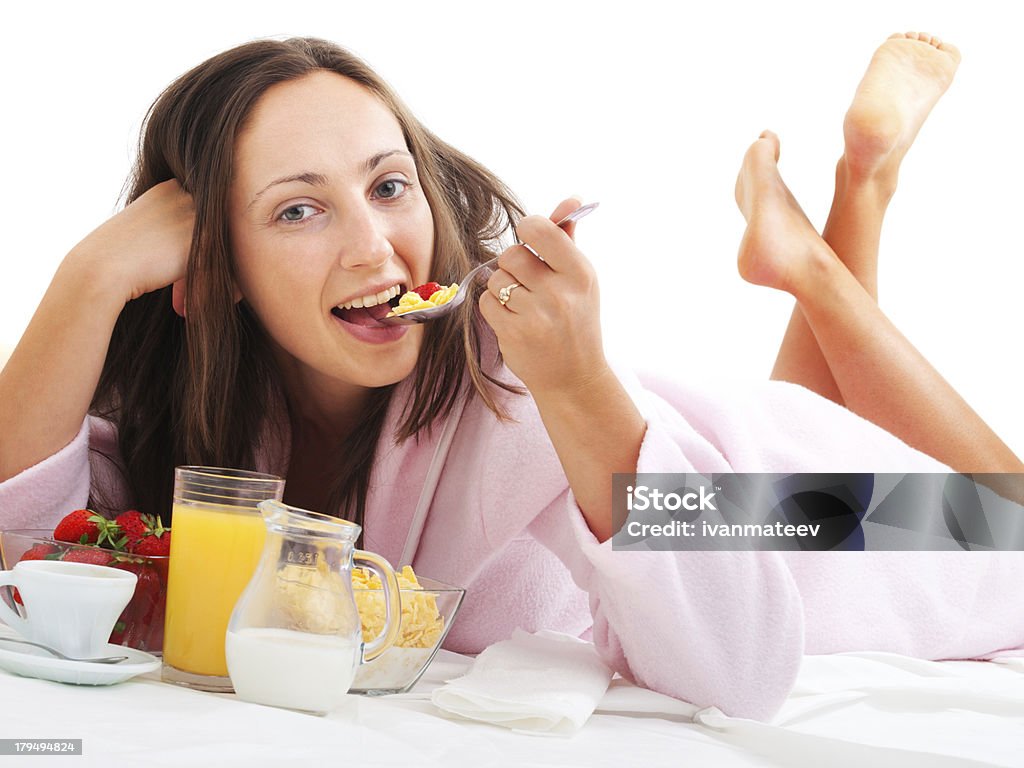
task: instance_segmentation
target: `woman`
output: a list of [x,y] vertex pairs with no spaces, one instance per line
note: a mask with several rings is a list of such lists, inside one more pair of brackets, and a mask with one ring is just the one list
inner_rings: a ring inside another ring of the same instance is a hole
[[[128,206],[69,253],[0,380],[0,495],[7,527],[43,523],[86,501],[111,511],[131,506],[168,515],[173,466],[186,463],[253,467],[287,476],[286,502],[339,513],[364,524],[365,546],[437,579],[469,586],[467,602],[448,647],[475,652],[519,627],[589,634],[613,668],[649,687],[738,715],[767,717],[783,702],[804,652],[875,646],[934,657],[986,653],[1024,642],[1005,626],[990,626],[953,641],[928,632],[963,618],[959,590],[974,592],[1015,565],[1003,559],[985,571],[933,559],[911,568],[904,556],[889,573],[863,573],[863,561],[808,560],[777,553],[612,553],[610,474],[637,471],[941,470],[942,465],[833,403],[791,385],[770,385],[743,399],[727,399],[676,384],[642,384],[611,369],[602,353],[595,272],[556,222],[579,202],[566,200],[550,216],[519,218],[516,234],[525,244],[506,249],[484,292],[460,314],[424,327],[389,327],[376,322],[389,295],[431,279],[451,283],[496,250],[498,237],[521,212],[509,193],[491,174],[426,131],[367,66],[322,40],[252,42],[211,59],[173,83],[150,110]],[[750,224],[740,260],[746,277],[794,292],[819,347],[797,328],[783,346],[798,362],[781,373],[827,370],[851,409],[862,404],[831,351],[889,328],[876,306],[841,279],[836,311],[816,301],[811,267],[792,278],[765,240],[826,257],[813,232],[800,227],[761,141],[749,153],[737,195]],[[954,420],[908,426],[903,434],[939,459],[965,470],[963,440],[947,445],[946,436],[966,428],[980,467],[1001,468],[1020,464],[974,415],[943,407],[957,400],[893,329],[881,344],[863,346],[865,389],[889,404],[876,419],[901,437],[897,403],[908,391],[944,408]],[[898,594],[871,601],[909,578],[926,585],[930,610],[907,617]],[[881,211],[840,207],[837,214],[851,238],[880,225]],[[868,602],[838,609],[821,599],[823,583],[830,589],[859,588]],[[938,97],[942,80],[903,75],[908,87]],[[933,41],[904,38],[919,59],[943,52]],[[1008,599],[992,592],[983,613]],[[865,318],[848,331],[850,307]],[[864,611],[884,614],[865,629]]]

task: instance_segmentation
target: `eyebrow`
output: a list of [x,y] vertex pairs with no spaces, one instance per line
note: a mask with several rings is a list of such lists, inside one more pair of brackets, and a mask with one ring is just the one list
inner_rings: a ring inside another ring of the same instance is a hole
[[[252,208],[267,191],[273,187],[284,183],[300,182],[314,186],[324,187],[328,185],[328,177],[321,173],[310,171],[304,171],[299,173],[289,175],[273,180],[257,193],[247,207],[247,210]],[[385,159],[391,156],[398,155],[413,157],[408,151],[395,149],[379,152],[367,159],[363,164],[363,173],[370,173]]]
[[327,177],[323,174],[307,171],[275,179],[267,185],[254,196],[247,209],[251,209],[268,190],[277,185],[295,182],[302,182],[314,186],[326,186],[328,182]]
[[399,155],[412,158],[411,154],[405,150],[394,149],[380,152],[368,158],[363,167],[364,172],[368,173],[372,171],[385,159],[391,156]]

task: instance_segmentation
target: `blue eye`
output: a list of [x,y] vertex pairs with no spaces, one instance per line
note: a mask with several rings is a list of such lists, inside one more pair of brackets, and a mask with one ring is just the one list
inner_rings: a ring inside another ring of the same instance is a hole
[[384,181],[375,188],[374,192],[374,196],[381,199],[391,199],[399,197],[402,194],[411,186],[410,182],[397,178],[392,178]]
[[299,223],[315,215],[318,209],[309,204],[299,204],[287,207],[278,217],[279,220],[289,223]]

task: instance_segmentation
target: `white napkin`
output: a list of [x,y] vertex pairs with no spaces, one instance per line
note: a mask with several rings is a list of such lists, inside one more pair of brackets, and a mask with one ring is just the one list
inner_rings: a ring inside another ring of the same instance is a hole
[[511,638],[491,645],[479,655],[466,675],[434,690],[431,698],[434,705],[442,710],[465,718],[504,726],[516,730],[537,733],[569,735],[583,725],[593,712],[607,689],[612,673],[601,660],[592,644],[562,633],[542,631],[532,635],[517,629]]

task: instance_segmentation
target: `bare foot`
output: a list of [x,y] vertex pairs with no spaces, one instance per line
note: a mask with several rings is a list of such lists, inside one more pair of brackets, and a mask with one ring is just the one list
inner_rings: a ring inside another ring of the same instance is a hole
[[749,282],[786,291],[798,297],[802,289],[820,268],[839,264],[837,257],[817,233],[779,174],[777,163],[780,147],[778,136],[766,130],[747,150],[737,181],[735,192],[737,203],[747,222],[747,227],[739,248],[738,266],[741,276]]
[[899,164],[934,105],[949,86],[960,61],[960,54],[956,47],[926,34],[912,32],[893,35],[877,49],[859,86],[844,121],[845,152],[844,159],[851,174],[860,177],[882,174],[895,178]]

